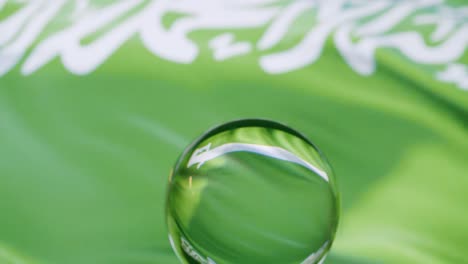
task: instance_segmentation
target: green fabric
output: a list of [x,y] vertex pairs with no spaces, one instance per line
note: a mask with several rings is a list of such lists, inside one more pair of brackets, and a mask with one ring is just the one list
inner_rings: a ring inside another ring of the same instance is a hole
[[[468,213],[467,209],[468,171],[468,92],[455,83],[439,81],[433,76],[451,63],[422,63],[409,59],[397,49],[381,47],[376,51],[376,71],[369,75],[360,74],[345,62],[336,47],[335,32],[330,35],[319,58],[310,65],[284,73],[270,74],[260,67],[259,60],[261,56],[297,45],[314,25],[315,11],[298,20],[281,42],[269,52],[258,50],[222,61],[215,61],[208,41],[220,33],[231,32],[240,40],[256,42],[267,28],[199,30],[189,35],[200,47],[200,53],[192,63],[179,63],[156,56],[143,45],[139,36],[135,34],[93,71],[81,74],[72,73],[58,57],[31,74],[22,75],[22,68],[28,57],[42,40],[74,23],[69,21],[75,5],[67,3],[27,51],[21,60],[0,78],[0,257],[0,263],[43,264],[127,263],[132,264],[156,263],[173,264],[179,263],[169,245],[164,213],[165,191],[170,169],[186,145],[210,127],[230,120],[242,118],[267,118],[287,124],[305,134],[324,152],[334,169],[341,192],[342,212],[336,240],[326,263],[468,263]],[[422,32],[428,42],[435,25],[415,25],[408,18],[393,30]],[[16,13],[25,3],[10,1],[0,11],[0,23]],[[183,14],[173,13],[164,22],[169,24],[184,18]],[[91,43],[110,30],[110,26],[85,40]],[[94,10],[111,5],[112,1],[94,1]],[[12,51],[3,43],[0,47],[1,60]],[[468,64],[468,54],[464,53],[452,63]],[[417,12],[438,12],[434,6]],[[443,40],[427,44],[435,46],[442,45]],[[279,5],[287,5],[292,1],[282,1]],[[464,21],[459,27],[468,27]]]

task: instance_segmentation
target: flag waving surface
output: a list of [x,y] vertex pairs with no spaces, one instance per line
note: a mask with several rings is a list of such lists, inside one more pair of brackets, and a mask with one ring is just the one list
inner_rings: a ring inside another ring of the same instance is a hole
[[0,263],[45,264],[126,263],[130,264],[179,263],[169,243],[164,210],[168,176],[175,161],[189,143],[208,128],[227,121],[244,118],[261,118],[273,120],[295,127],[319,146],[334,169],[341,195],[341,218],[334,244],[325,263],[468,263],[468,231],[468,52],[468,6],[464,1],[420,0],[415,1],[225,0],[78,0],[0,1]]

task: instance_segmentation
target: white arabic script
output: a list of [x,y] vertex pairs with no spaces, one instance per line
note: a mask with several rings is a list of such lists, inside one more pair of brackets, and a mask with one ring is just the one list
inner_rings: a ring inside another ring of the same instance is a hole
[[[97,6],[87,0],[46,0],[14,1],[0,0],[0,11],[13,2],[20,7],[0,21],[0,76],[4,75],[24,60],[20,71],[26,76],[37,71],[55,59],[59,58],[67,70],[76,75],[88,74],[94,71],[131,38],[138,38],[147,50],[159,58],[176,63],[187,64],[194,62],[201,53],[202,46],[190,38],[191,32],[208,31],[213,33],[208,46],[212,51],[214,60],[223,61],[255,52],[259,54],[259,67],[269,74],[281,74],[301,69],[313,65],[320,57],[329,39],[333,39],[336,48],[346,62],[356,73],[366,76],[376,72],[376,51],[380,49],[395,50],[413,63],[438,66],[458,63],[468,47],[468,6],[450,7],[441,0],[388,0],[370,1],[348,0],[295,0],[280,4],[274,0],[123,0],[104,6]],[[234,32],[254,29],[261,33],[256,40],[239,40]],[[294,27],[300,27],[303,37],[293,44],[283,45]],[[60,30],[42,35],[57,16],[65,26]],[[430,26],[434,28],[428,39],[417,29],[423,26]],[[171,24],[164,25],[165,18],[172,14],[180,14]],[[296,22],[305,17],[310,18],[310,26],[298,26]],[[434,78],[445,82],[446,78],[439,78],[435,69]],[[464,82],[450,80],[459,87]],[[74,10],[71,14],[63,15],[64,10]],[[64,17],[68,19],[68,23],[63,23]]]

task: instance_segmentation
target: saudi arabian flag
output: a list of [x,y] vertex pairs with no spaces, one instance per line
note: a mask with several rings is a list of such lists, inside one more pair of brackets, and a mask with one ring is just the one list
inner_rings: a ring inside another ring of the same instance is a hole
[[336,239],[325,263],[343,264],[408,263],[468,263],[468,31],[468,6],[465,1],[421,0],[338,1],[302,0],[73,0],[0,0],[0,263],[11,264],[179,264],[169,242],[164,209],[168,176],[177,158],[191,141],[209,128],[227,121],[244,118],[264,118],[290,125],[311,139],[326,155],[335,172],[341,194],[341,214]]

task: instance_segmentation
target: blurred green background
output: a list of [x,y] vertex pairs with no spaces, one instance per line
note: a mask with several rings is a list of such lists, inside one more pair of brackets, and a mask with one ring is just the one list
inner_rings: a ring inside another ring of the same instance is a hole
[[[307,135],[326,155],[335,171],[342,197],[342,216],[336,240],[327,263],[468,263],[468,96],[462,82],[467,80],[468,69],[452,74],[460,82],[439,81],[435,76],[451,65],[467,66],[468,55],[464,52],[468,39],[459,37],[448,50],[462,46],[462,55],[449,61],[425,63],[408,58],[401,49],[382,46],[375,53],[376,71],[368,76],[360,74],[345,62],[334,38],[341,24],[330,33],[317,60],[303,67],[282,74],[270,74],[261,67],[259,60],[263,56],[299,45],[307,34],[319,24],[317,17],[322,6],[314,7],[299,18],[280,42],[271,50],[264,51],[254,48],[251,52],[221,61],[215,61],[209,42],[213,37],[228,31],[236,35],[236,39],[256,43],[269,27],[269,22],[254,28],[239,29],[226,26],[208,30],[193,30],[188,37],[198,45],[199,55],[189,63],[179,63],[156,56],[142,41],[139,34],[132,34],[94,70],[79,74],[73,73],[65,57],[56,57],[33,73],[24,75],[24,65],[43,40],[81,21],[97,20],[99,16],[73,18],[74,9],[101,10],[125,1],[69,1],[62,6],[35,38],[26,39],[41,21],[36,15],[53,7],[47,0],[34,9],[28,1],[0,1],[0,69],[4,72],[0,79],[0,263],[30,264],[67,263],[155,263],[178,264],[168,241],[164,213],[165,191],[169,172],[185,146],[210,127],[230,120],[242,118],[266,118],[285,123]],[[468,29],[466,8],[455,1],[415,8],[395,26],[382,33],[388,35],[398,32],[417,32],[434,54],[456,34],[464,34]],[[414,24],[414,16],[420,13],[438,14],[450,7],[461,11],[452,32],[436,42],[430,37],[440,24]],[[91,45],[148,6],[152,1],[142,1],[135,8],[79,39],[77,45]],[[407,3],[403,1],[381,1],[389,4],[385,8],[356,22],[365,22],[379,17]],[[169,10],[164,19],[167,28],[186,16]],[[358,7],[347,1],[338,3],[341,11]],[[270,1],[281,7],[291,6],[293,1]],[[252,1],[264,8],[271,7],[264,1]],[[55,52],[52,45],[40,52]],[[249,8],[248,1],[238,1],[245,8]],[[11,19],[23,11],[23,19]],[[363,40],[353,36],[354,43]],[[8,39],[8,31],[16,32]],[[196,1],[184,1],[193,6]]]

